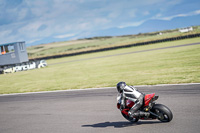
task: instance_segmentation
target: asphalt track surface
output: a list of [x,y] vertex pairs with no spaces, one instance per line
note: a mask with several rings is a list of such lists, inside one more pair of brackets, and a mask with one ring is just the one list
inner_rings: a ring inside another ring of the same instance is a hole
[[65,91],[46,93],[20,94],[18,95],[8,95],[0,96],[0,133],[125,133],[129,132],[142,133],[200,133],[200,84],[190,84],[188,85],[145,86],[139,86],[138,89],[146,94],[154,92],[160,96],[156,103],[161,103],[169,107],[172,111],[174,116],[172,121],[168,123],[163,123],[157,120],[141,120],[137,123],[133,124],[124,119],[116,107],[116,98],[117,92],[115,88],[95,89],[72,91]]

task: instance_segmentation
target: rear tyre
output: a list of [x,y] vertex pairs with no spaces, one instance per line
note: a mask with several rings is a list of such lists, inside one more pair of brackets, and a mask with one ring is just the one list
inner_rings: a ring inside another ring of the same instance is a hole
[[139,119],[137,118],[133,118],[126,115],[122,113],[121,113],[124,118],[132,123],[134,123],[138,122]]
[[152,109],[153,112],[159,116],[158,119],[162,122],[170,122],[172,120],[173,116],[173,115],[170,109],[164,105],[160,104],[155,104]]

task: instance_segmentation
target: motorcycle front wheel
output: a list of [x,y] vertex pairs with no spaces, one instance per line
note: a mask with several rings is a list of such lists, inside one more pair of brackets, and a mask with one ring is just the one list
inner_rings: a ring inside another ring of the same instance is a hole
[[122,113],[121,113],[124,118],[132,123],[136,123],[139,119],[137,118],[133,118],[126,115]]
[[155,104],[152,109],[152,113],[153,112],[160,117],[157,118],[162,122],[170,122],[172,120],[173,116],[173,115],[170,109],[164,105],[160,104]]

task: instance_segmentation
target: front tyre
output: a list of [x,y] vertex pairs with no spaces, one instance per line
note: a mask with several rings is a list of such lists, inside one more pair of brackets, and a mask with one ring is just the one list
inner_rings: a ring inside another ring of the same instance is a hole
[[134,123],[138,122],[139,119],[137,118],[133,118],[126,115],[122,113],[121,113],[124,118],[132,123]]
[[158,119],[162,122],[170,122],[172,120],[173,116],[173,115],[170,109],[164,105],[160,104],[155,104],[152,109],[153,112],[159,116]]

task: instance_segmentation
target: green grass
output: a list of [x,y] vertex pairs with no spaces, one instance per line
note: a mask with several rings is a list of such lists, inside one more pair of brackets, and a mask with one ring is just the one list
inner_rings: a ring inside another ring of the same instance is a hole
[[92,50],[104,48],[111,47],[126,45],[131,44],[142,42],[146,42],[154,40],[163,39],[173,37],[182,36],[191,34],[200,33],[200,26],[196,26],[192,32],[184,33],[180,33],[177,28],[177,30],[167,31],[160,31],[164,34],[158,36],[159,32],[145,33],[144,34],[132,35],[125,36],[109,37],[110,38],[103,37],[79,40],[70,41],[60,42],[45,44],[34,46],[28,47],[27,50],[30,58],[42,57],[62,54],[66,54]]
[[[200,45],[192,45],[194,46],[176,47],[178,48],[165,49],[153,51],[116,56],[87,60],[65,63],[64,64],[50,65],[46,68],[14,73],[15,74],[0,75],[0,94],[9,93],[34,92],[37,91],[47,91],[69,89],[108,87],[114,86],[120,81],[124,81],[131,85],[146,85],[163,84],[186,83],[193,83],[200,82]],[[52,64],[56,63],[76,60],[90,58],[129,52],[156,48],[163,47],[179,45],[191,43],[200,42],[200,38],[195,38],[193,39],[189,39],[164,43],[141,46],[121,49],[103,52],[89,54],[76,56],[57,59],[51,60],[47,60],[48,64]]]

